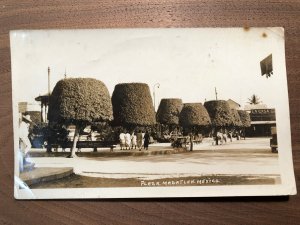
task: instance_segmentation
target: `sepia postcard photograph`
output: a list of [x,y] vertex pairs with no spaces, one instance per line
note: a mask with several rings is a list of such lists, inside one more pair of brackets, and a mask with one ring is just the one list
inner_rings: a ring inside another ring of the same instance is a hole
[[15,171],[14,184],[15,199],[67,199],[98,198],[148,198],[291,195],[296,194],[291,143],[289,103],[285,59],[285,46],[284,29],[279,27],[245,28],[155,28],[60,30],[16,30],[10,32],[12,80]]

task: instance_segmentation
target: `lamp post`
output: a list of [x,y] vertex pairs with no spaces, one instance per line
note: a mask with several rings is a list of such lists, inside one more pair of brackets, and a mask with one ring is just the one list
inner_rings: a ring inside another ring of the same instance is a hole
[[160,84],[159,83],[155,83],[153,86],[153,95],[154,105],[154,109],[156,112],[155,107],[155,90],[156,86],[158,89],[160,86]]
[[45,122],[47,122],[48,118],[48,112],[50,101],[51,90],[50,85],[50,68],[48,65],[48,107],[45,103]]

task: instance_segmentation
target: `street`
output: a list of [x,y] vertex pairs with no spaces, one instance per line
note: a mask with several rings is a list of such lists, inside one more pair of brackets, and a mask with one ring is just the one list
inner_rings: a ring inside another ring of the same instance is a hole
[[[91,158],[81,157],[73,158],[49,157],[31,158],[37,167],[73,167],[75,174],[83,176],[120,179],[125,178],[136,178],[142,180],[147,180],[167,178],[173,178],[197,176],[222,174],[231,175],[252,175],[279,176],[278,155],[271,152],[269,146],[269,138],[259,138],[255,139],[251,139],[241,140],[217,146],[212,146],[211,144],[205,143],[194,146],[195,151],[178,154],[163,155],[128,156],[126,157],[99,157]],[[154,146],[150,146],[152,150],[165,147]]]

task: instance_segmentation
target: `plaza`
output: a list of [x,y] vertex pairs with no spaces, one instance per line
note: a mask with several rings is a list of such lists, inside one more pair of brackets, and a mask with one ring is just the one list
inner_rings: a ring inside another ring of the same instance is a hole
[[[196,178],[207,176],[211,179],[221,176],[229,176],[233,177],[246,176],[250,176],[246,179],[262,179],[260,178],[272,179],[274,183],[280,183],[280,173],[278,159],[278,155],[271,152],[269,145],[269,138],[248,138],[245,140],[235,140],[222,145],[215,146],[211,144],[209,139],[204,141],[202,144],[194,145],[194,151],[188,151],[176,154],[155,154],[156,151],[167,151],[173,149],[167,144],[156,144],[150,145],[149,152],[143,151],[146,154],[124,156],[120,155],[123,151],[117,149],[114,153],[116,155],[112,157],[108,149],[102,149],[103,153],[101,157],[79,157],[75,158],[55,157],[32,157],[31,161],[35,163],[35,168],[41,168],[46,167],[57,168],[72,167],[76,176],[86,179],[93,179],[97,184],[97,179],[101,179],[102,184],[107,179],[128,180],[130,186],[130,180],[133,179],[141,182],[150,181],[163,181],[163,179],[186,179],[191,177]],[[72,181],[69,186],[62,178],[60,181],[55,182],[58,187],[65,182],[66,187],[72,187]],[[88,187],[89,182],[85,182],[84,187]],[[92,151],[92,149],[87,149],[84,151]],[[129,151],[136,152],[136,150],[126,150]],[[47,183],[41,186],[47,187]],[[109,154],[106,157],[105,153]]]

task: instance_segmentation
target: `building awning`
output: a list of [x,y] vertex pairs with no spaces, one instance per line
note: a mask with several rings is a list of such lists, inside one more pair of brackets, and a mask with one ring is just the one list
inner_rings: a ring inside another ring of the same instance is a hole
[[46,104],[49,102],[49,95],[41,95],[37,97],[34,99],[37,101],[43,102],[41,103]]
[[251,121],[251,125],[264,124],[276,124],[276,121]]

